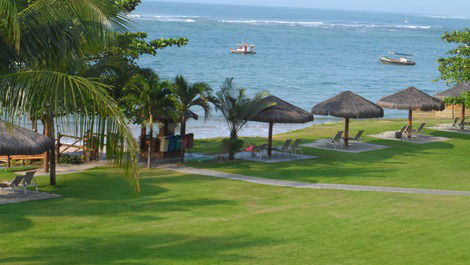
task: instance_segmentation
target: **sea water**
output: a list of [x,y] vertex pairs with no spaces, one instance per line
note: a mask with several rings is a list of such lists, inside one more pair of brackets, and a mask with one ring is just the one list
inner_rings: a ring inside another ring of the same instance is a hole
[[[188,46],[167,48],[158,52],[157,56],[143,56],[138,62],[140,66],[152,68],[164,79],[172,79],[177,75],[183,75],[191,82],[208,82],[216,92],[227,77],[233,77],[236,85],[247,89],[250,95],[266,90],[283,99],[308,111],[316,104],[346,90],[350,90],[374,102],[383,97],[410,86],[414,86],[432,95],[447,88],[442,81],[433,81],[439,78],[437,58],[446,56],[446,52],[453,47],[440,39],[444,32],[462,29],[470,25],[470,19],[459,17],[445,17],[411,14],[367,12],[291,8],[194,4],[144,1],[129,17],[135,21],[135,30],[148,32],[149,39],[186,37],[190,40]],[[188,131],[194,132],[197,138],[220,137],[228,136],[226,125],[220,113],[213,112],[209,120],[189,121]],[[388,55],[389,50],[413,54],[416,66],[382,65],[377,58],[382,55]],[[266,136],[268,126],[262,123],[251,123],[239,134],[249,136]],[[243,42],[248,42],[256,45],[257,55],[232,55],[229,50]],[[275,134],[310,125],[276,124],[274,128]],[[385,117],[403,117],[408,114],[403,111],[385,110]],[[323,122],[333,119],[328,117],[315,116],[315,122]]]

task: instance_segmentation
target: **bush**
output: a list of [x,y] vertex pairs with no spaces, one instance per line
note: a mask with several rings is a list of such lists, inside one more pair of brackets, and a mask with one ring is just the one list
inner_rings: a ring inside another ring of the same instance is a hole
[[232,152],[235,153],[239,152],[242,148],[244,143],[242,140],[238,139],[223,138],[221,145],[221,152],[224,153],[228,153]]
[[58,161],[61,164],[79,164],[83,163],[83,160],[81,156],[79,156],[64,154],[66,155],[61,155]]

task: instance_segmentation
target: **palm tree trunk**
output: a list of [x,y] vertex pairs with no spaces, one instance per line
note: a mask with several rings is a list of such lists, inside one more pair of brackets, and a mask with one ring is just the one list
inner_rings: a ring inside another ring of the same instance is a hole
[[37,125],[37,120],[35,119],[31,119],[32,126],[32,130],[35,132],[39,131],[38,130]]
[[151,157],[152,153],[153,139],[153,117],[151,113],[150,116],[150,120],[149,124],[150,128],[150,133],[148,149],[148,155],[147,164],[147,168],[151,168]]
[[141,126],[140,141],[139,140],[140,148],[140,152],[142,156],[145,151],[144,149],[146,141],[146,125],[142,124]]
[[52,111],[49,111],[47,116],[45,120],[45,124],[44,128],[45,132],[45,135],[49,137],[53,140],[53,145],[51,149],[47,152],[45,165],[47,168],[46,173],[48,169],[50,173],[50,185],[56,186],[56,162],[55,147],[54,118],[53,120],[54,115],[53,115]]
[[[233,142],[238,139],[237,131],[234,129],[233,128],[230,134],[230,138],[232,142]],[[228,160],[235,160],[235,153],[233,149],[230,149],[229,153]]]
[[[184,116],[181,121],[180,135],[182,140],[183,141],[186,134],[186,119]],[[180,153],[181,162],[184,162],[185,160],[185,153],[184,142],[182,142]]]

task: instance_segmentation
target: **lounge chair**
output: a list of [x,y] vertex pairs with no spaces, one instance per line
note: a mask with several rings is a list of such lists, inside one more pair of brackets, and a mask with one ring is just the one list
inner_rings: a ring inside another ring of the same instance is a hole
[[362,135],[363,135],[365,131],[363,130],[361,130],[357,132],[356,136],[352,137],[350,137],[347,139],[354,141],[360,141],[364,139],[362,139]]
[[25,176],[17,176],[10,182],[1,182],[0,185],[1,189],[7,188],[11,187],[14,191],[15,190],[19,187],[21,187],[21,183],[23,180]]
[[26,193],[28,188],[29,187],[35,187],[37,193],[38,191],[38,186],[36,180],[34,179],[35,171],[29,171],[31,172],[26,172],[26,173],[23,180],[23,187]]
[[268,145],[267,144],[263,144],[259,146],[255,146],[254,149],[254,153],[259,154],[260,154],[260,158],[263,159],[263,158],[267,158],[267,152],[265,156],[263,156],[263,151],[267,151],[268,147]]
[[413,128],[412,133],[420,133],[424,128],[426,124],[427,123],[421,123],[419,127],[417,128],[419,129],[414,130]]
[[453,120],[452,127],[455,128],[459,127],[459,119],[461,118],[456,118]]
[[463,130],[464,130],[466,125],[470,125],[470,122],[466,122],[466,118],[462,118],[462,119],[459,124],[460,129]]
[[323,139],[321,140],[325,140],[325,143],[326,145],[329,144],[333,145],[335,148],[336,149],[342,145],[341,139],[343,132],[344,131],[338,131],[334,137],[333,138],[329,138]]
[[410,127],[408,125],[404,125],[406,126],[403,126],[400,130],[395,132],[395,137],[398,139],[403,139],[403,138],[406,134],[407,136],[409,132],[408,128]]
[[292,140],[289,139],[284,142],[283,146],[279,147],[275,147],[271,149],[274,150],[281,152],[285,157],[288,154],[292,154],[292,148],[291,146]]
[[291,144],[291,149],[293,154],[298,154],[298,153],[302,155],[303,155],[303,151],[301,147],[300,146],[301,139],[296,139],[292,145]]

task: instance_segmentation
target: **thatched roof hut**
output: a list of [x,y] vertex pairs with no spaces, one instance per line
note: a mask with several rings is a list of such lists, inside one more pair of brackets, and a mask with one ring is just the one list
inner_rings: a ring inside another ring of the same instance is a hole
[[310,113],[277,97],[272,95],[266,97],[261,100],[261,104],[274,104],[273,106],[269,107],[255,115],[250,121],[264,122],[271,123],[304,123],[309,122],[314,120],[313,115]]
[[470,92],[470,83],[466,82],[467,83],[461,83],[451,88],[436,94],[435,97],[439,99],[443,100],[448,97],[456,97],[460,96],[465,92]]
[[374,103],[350,91],[345,91],[331,98],[316,105],[312,109],[313,114],[346,118],[379,118],[384,116],[384,112],[383,109]]
[[[413,114],[412,114],[414,110],[427,111],[437,110],[442,111],[445,107],[443,101],[429,95],[414,87],[407,87],[409,88],[400,91],[391,95],[384,97],[378,101],[378,105],[385,108],[395,109],[402,110],[409,110],[408,119],[408,128],[411,132],[412,128],[413,120]],[[407,134],[411,139],[411,133]]]
[[378,105],[384,108],[403,110],[418,110],[422,111],[441,110],[445,109],[442,100],[436,98],[421,91],[414,87],[410,87],[400,91],[391,95],[384,97],[378,101]]
[[8,125],[6,122],[0,121],[0,155],[34,155],[43,153],[53,148],[53,140],[45,135],[39,134],[28,129],[20,127]]
[[349,143],[349,119],[352,118],[356,119],[365,118],[380,118],[384,116],[384,112],[381,107],[366,99],[350,91],[344,91],[337,95],[312,107],[312,113],[319,115],[332,116],[345,118],[344,142],[347,147]]
[[272,95],[266,97],[261,100],[260,104],[272,105],[271,106],[261,111],[249,120],[251,121],[264,122],[269,123],[268,150],[268,156],[271,157],[272,151],[272,143],[273,123],[304,123],[309,122],[314,120],[313,115],[310,113],[277,97]]
[[[435,97],[442,100],[449,97],[458,97],[462,95],[462,94],[466,92],[470,92],[470,83],[468,82],[464,82],[442,92],[436,94]],[[467,106],[462,106],[462,112],[461,117],[465,119],[465,110]],[[454,106],[452,106],[452,112],[454,112]]]

